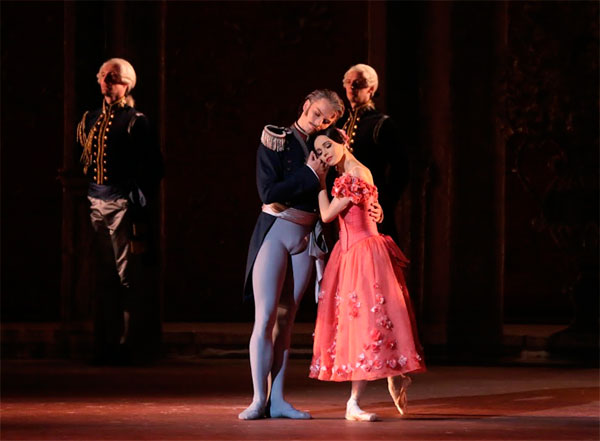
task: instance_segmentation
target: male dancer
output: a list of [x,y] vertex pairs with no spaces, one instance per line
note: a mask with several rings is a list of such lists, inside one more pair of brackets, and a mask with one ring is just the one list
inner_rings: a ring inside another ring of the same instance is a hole
[[[131,91],[135,86],[137,77],[133,67],[126,59],[112,58],[103,63],[97,74],[97,80],[103,97],[101,107],[84,113],[83,117],[77,128],[77,138],[82,148],[81,161],[84,173],[89,180],[88,191],[91,224],[96,233],[96,246],[98,257],[95,264],[99,271],[100,286],[109,285],[110,273],[116,271],[120,284],[117,290],[99,290],[95,319],[95,351],[94,361],[98,363],[122,363],[127,361],[128,351],[138,352],[143,339],[140,325],[148,319],[141,311],[142,288],[140,264],[147,247],[142,239],[143,227],[147,227],[146,205],[157,192],[159,181],[163,173],[162,158],[157,141],[144,114],[135,109]],[[119,319],[115,319],[112,304],[117,303]]]
[[[320,188],[319,177],[327,172],[326,167],[306,145],[308,136],[333,124],[344,112],[343,102],[336,93],[326,89],[313,91],[306,97],[298,120],[289,128],[266,126],[262,134],[257,154],[257,184],[259,195],[263,203],[251,240],[247,262],[244,292],[246,296],[254,296],[255,308],[255,321],[250,343],[250,357],[254,395],[253,400],[249,407],[239,414],[239,419],[248,420],[263,418],[268,415],[275,418],[309,419],[311,414],[296,409],[284,399],[284,381],[293,323],[298,306],[310,280],[314,260],[309,253],[310,234],[318,220],[317,197]],[[293,277],[293,292],[282,292],[288,261],[291,260]],[[270,394],[268,389],[270,379]]]
[[401,140],[399,128],[391,118],[377,110],[372,99],[379,85],[377,72],[370,66],[365,64],[358,64],[350,67],[345,73],[343,79],[343,84],[350,106],[345,117],[338,122],[338,127],[343,127],[349,138],[348,142],[350,150],[360,162],[366,166],[372,173],[374,181],[379,193],[379,201],[386,215],[379,229],[383,233],[389,235],[396,241],[398,240],[395,222],[395,207],[403,191],[407,187],[409,176],[409,163],[405,148]]

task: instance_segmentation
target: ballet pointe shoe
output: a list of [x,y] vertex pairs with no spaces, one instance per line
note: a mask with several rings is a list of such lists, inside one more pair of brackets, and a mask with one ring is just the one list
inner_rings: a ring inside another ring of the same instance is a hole
[[377,414],[373,413],[366,412],[361,409],[356,401],[351,399],[347,403],[346,410],[345,419],[351,421],[359,421],[372,422],[377,420]]
[[407,411],[407,397],[406,392],[407,388],[412,382],[411,378],[407,376],[396,376],[394,377],[388,377],[388,389],[396,407],[400,415],[405,415]]

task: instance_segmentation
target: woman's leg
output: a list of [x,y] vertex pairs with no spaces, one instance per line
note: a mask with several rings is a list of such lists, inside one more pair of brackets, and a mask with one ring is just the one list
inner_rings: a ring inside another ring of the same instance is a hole
[[412,381],[410,377],[401,374],[401,375],[392,377],[388,377],[388,389],[393,400],[400,414],[403,415],[406,413],[407,403],[407,399],[406,392],[407,388],[411,383]]
[[346,413],[345,418],[352,421],[374,421],[377,419],[377,415],[374,413],[369,413],[362,410],[359,406],[359,401],[367,385],[367,381],[363,380],[359,381],[353,381],[352,384],[351,394],[350,398],[347,403],[346,409]]

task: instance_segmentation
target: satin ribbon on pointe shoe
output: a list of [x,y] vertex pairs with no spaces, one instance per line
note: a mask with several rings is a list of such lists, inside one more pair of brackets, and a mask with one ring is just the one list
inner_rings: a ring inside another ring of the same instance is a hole
[[407,408],[407,399],[406,392],[407,388],[412,382],[411,378],[407,376],[397,376],[395,377],[388,377],[388,389],[396,407],[401,415],[405,415]]

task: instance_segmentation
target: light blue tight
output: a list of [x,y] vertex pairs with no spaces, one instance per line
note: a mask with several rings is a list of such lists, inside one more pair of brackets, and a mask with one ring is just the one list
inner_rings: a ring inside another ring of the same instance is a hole
[[[308,413],[295,410],[284,398],[284,381],[290,345],[291,333],[298,306],[310,280],[314,261],[308,254],[308,243],[311,227],[297,224],[278,218],[269,231],[258,253],[252,272],[255,309],[255,321],[249,347],[254,394],[252,404],[238,416],[242,419],[253,419],[260,418],[264,415],[267,402],[270,398],[270,413],[272,417],[303,418],[311,418]],[[293,279],[293,292],[282,292],[289,260],[291,260]],[[270,397],[268,390],[270,381]]]

